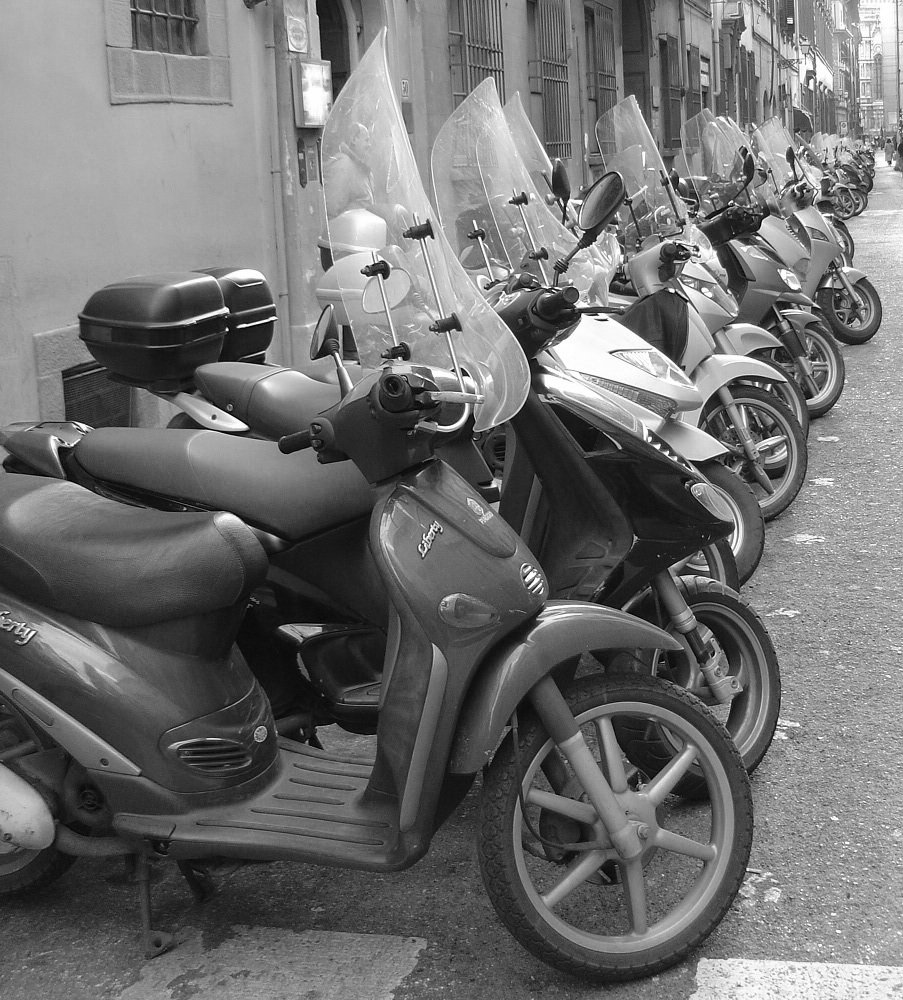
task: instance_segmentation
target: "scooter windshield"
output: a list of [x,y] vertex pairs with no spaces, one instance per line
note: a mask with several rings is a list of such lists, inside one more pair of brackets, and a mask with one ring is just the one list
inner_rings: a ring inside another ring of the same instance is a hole
[[650,236],[677,236],[683,234],[688,224],[686,208],[673,194],[658,148],[647,126],[635,97],[631,94],[604,113],[596,122],[595,133],[606,171],[618,171],[624,178],[627,196],[630,200],[632,212],[625,208],[618,215],[628,244],[641,241]]
[[744,170],[745,163],[744,146],[722,120],[717,118],[707,109],[687,120],[681,127],[681,153],[675,161],[676,170],[684,178],[694,194],[699,206],[699,214],[706,218],[721,210],[739,198],[747,186]]
[[794,145],[791,136],[779,118],[773,117],[753,130],[751,137],[755,152],[766,162],[774,190],[776,199],[771,206],[777,209],[784,218],[789,218],[795,210],[793,205],[788,203],[782,196],[787,187],[794,183],[795,177],[792,168],[787,160],[787,153]]
[[[388,69],[384,30],[369,48],[339,94],[322,135],[323,181],[330,246],[339,244],[346,212],[364,212],[381,220],[382,243],[367,252],[336,260],[332,268],[363,365],[379,368],[396,340],[409,345],[412,362],[452,370],[455,358],[485,400],[474,408],[475,430],[484,430],[510,419],[523,406],[529,387],[529,368],[522,348],[467,276],[444,236],[422,185]],[[382,258],[406,279],[396,284],[390,312],[374,310],[373,283],[383,280],[379,277],[364,278],[359,268]],[[436,327],[461,326],[447,334],[434,331]],[[401,297],[396,293],[399,286],[407,291]]]
[[[548,286],[554,281],[553,262],[574,250],[578,239],[557,219],[533,181],[505,120],[494,80],[488,77],[462,102],[440,129],[432,148],[431,167],[435,201],[447,237],[469,268],[486,268],[470,234],[482,229],[489,257],[506,271],[528,271]],[[610,259],[598,260],[583,253],[571,261],[564,280],[576,286],[585,300],[604,301],[615,262]]]

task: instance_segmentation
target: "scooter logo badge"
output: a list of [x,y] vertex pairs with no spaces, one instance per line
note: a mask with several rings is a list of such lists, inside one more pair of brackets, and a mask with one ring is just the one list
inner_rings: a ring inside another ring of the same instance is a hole
[[493,514],[492,510],[484,508],[484,507],[471,497],[468,497],[466,502],[468,506],[477,516],[480,524],[485,524],[492,518]]
[[436,537],[443,532],[443,528],[438,521],[433,521],[429,526],[426,532],[422,534],[418,549],[421,559],[425,559],[431,548]]
[[10,617],[11,613],[8,609],[0,611],[0,631],[4,631],[9,633],[15,637],[15,644],[23,646],[29,642],[37,633],[37,629],[24,622],[13,621]]

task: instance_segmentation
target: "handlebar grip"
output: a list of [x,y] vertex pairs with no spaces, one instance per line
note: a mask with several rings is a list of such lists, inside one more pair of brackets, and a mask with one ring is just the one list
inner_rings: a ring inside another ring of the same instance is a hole
[[310,430],[307,429],[284,436],[278,439],[277,446],[279,451],[284,454],[290,454],[311,447],[312,440]]
[[548,321],[553,321],[559,317],[562,311],[573,306],[579,297],[579,291],[571,285],[563,288],[544,292],[538,295],[534,303],[534,310],[541,319]]
[[681,249],[677,244],[673,242],[665,242],[661,245],[660,252],[660,258],[662,262],[667,263],[675,261],[681,254]]

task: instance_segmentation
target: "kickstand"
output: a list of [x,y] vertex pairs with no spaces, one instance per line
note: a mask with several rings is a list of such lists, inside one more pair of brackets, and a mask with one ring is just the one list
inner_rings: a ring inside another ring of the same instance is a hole
[[176,942],[172,934],[161,931],[157,931],[152,928],[151,920],[150,867],[146,855],[135,855],[135,875],[138,887],[140,909],[142,925],[142,934],[145,951],[145,958],[149,959],[159,956],[172,948]]
[[179,870],[188,884],[196,903],[205,903],[212,898],[216,890],[215,883],[208,869],[188,861],[178,863]]

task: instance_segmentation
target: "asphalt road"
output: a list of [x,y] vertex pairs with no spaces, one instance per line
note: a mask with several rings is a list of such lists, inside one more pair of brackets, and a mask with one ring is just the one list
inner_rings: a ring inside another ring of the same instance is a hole
[[196,906],[177,873],[165,872],[154,885],[156,924],[176,933],[181,945],[170,954],[145,963],[137,940],[138,916],[134,892],[115,864],[82,860],[52,888],[30,898],[0,903],[0,996],[5,1000],[182,1000],[189,997],[352,998],[588,998],[706,1000],[729,996],[899,998],[903,993],[903,797],[901,577],[903,573],[903,452],[900,447],[903,290],[899,258],[903,244],[903,179],[880,160],[869,209],[849,224],[857,244],[856,265],[868,274],[883,298],[885,324],[870,344],[845,348],[847,387],[834,411],[811,426],[808,483],[790,510],[769,526],[765,557],[745,592],[768,625],[779,655],[785,688],[778,737],[753,779],[757,829],[748,877],[739,900],[701,950],[682,966],[654,979],[608,989],[585,986],[534,961],[500,927],[482,890],[473,850],[475,796],[438,835],[430,855],[409,873],[375,876],[284,864],[241,869],[222,881],[212,902]]

